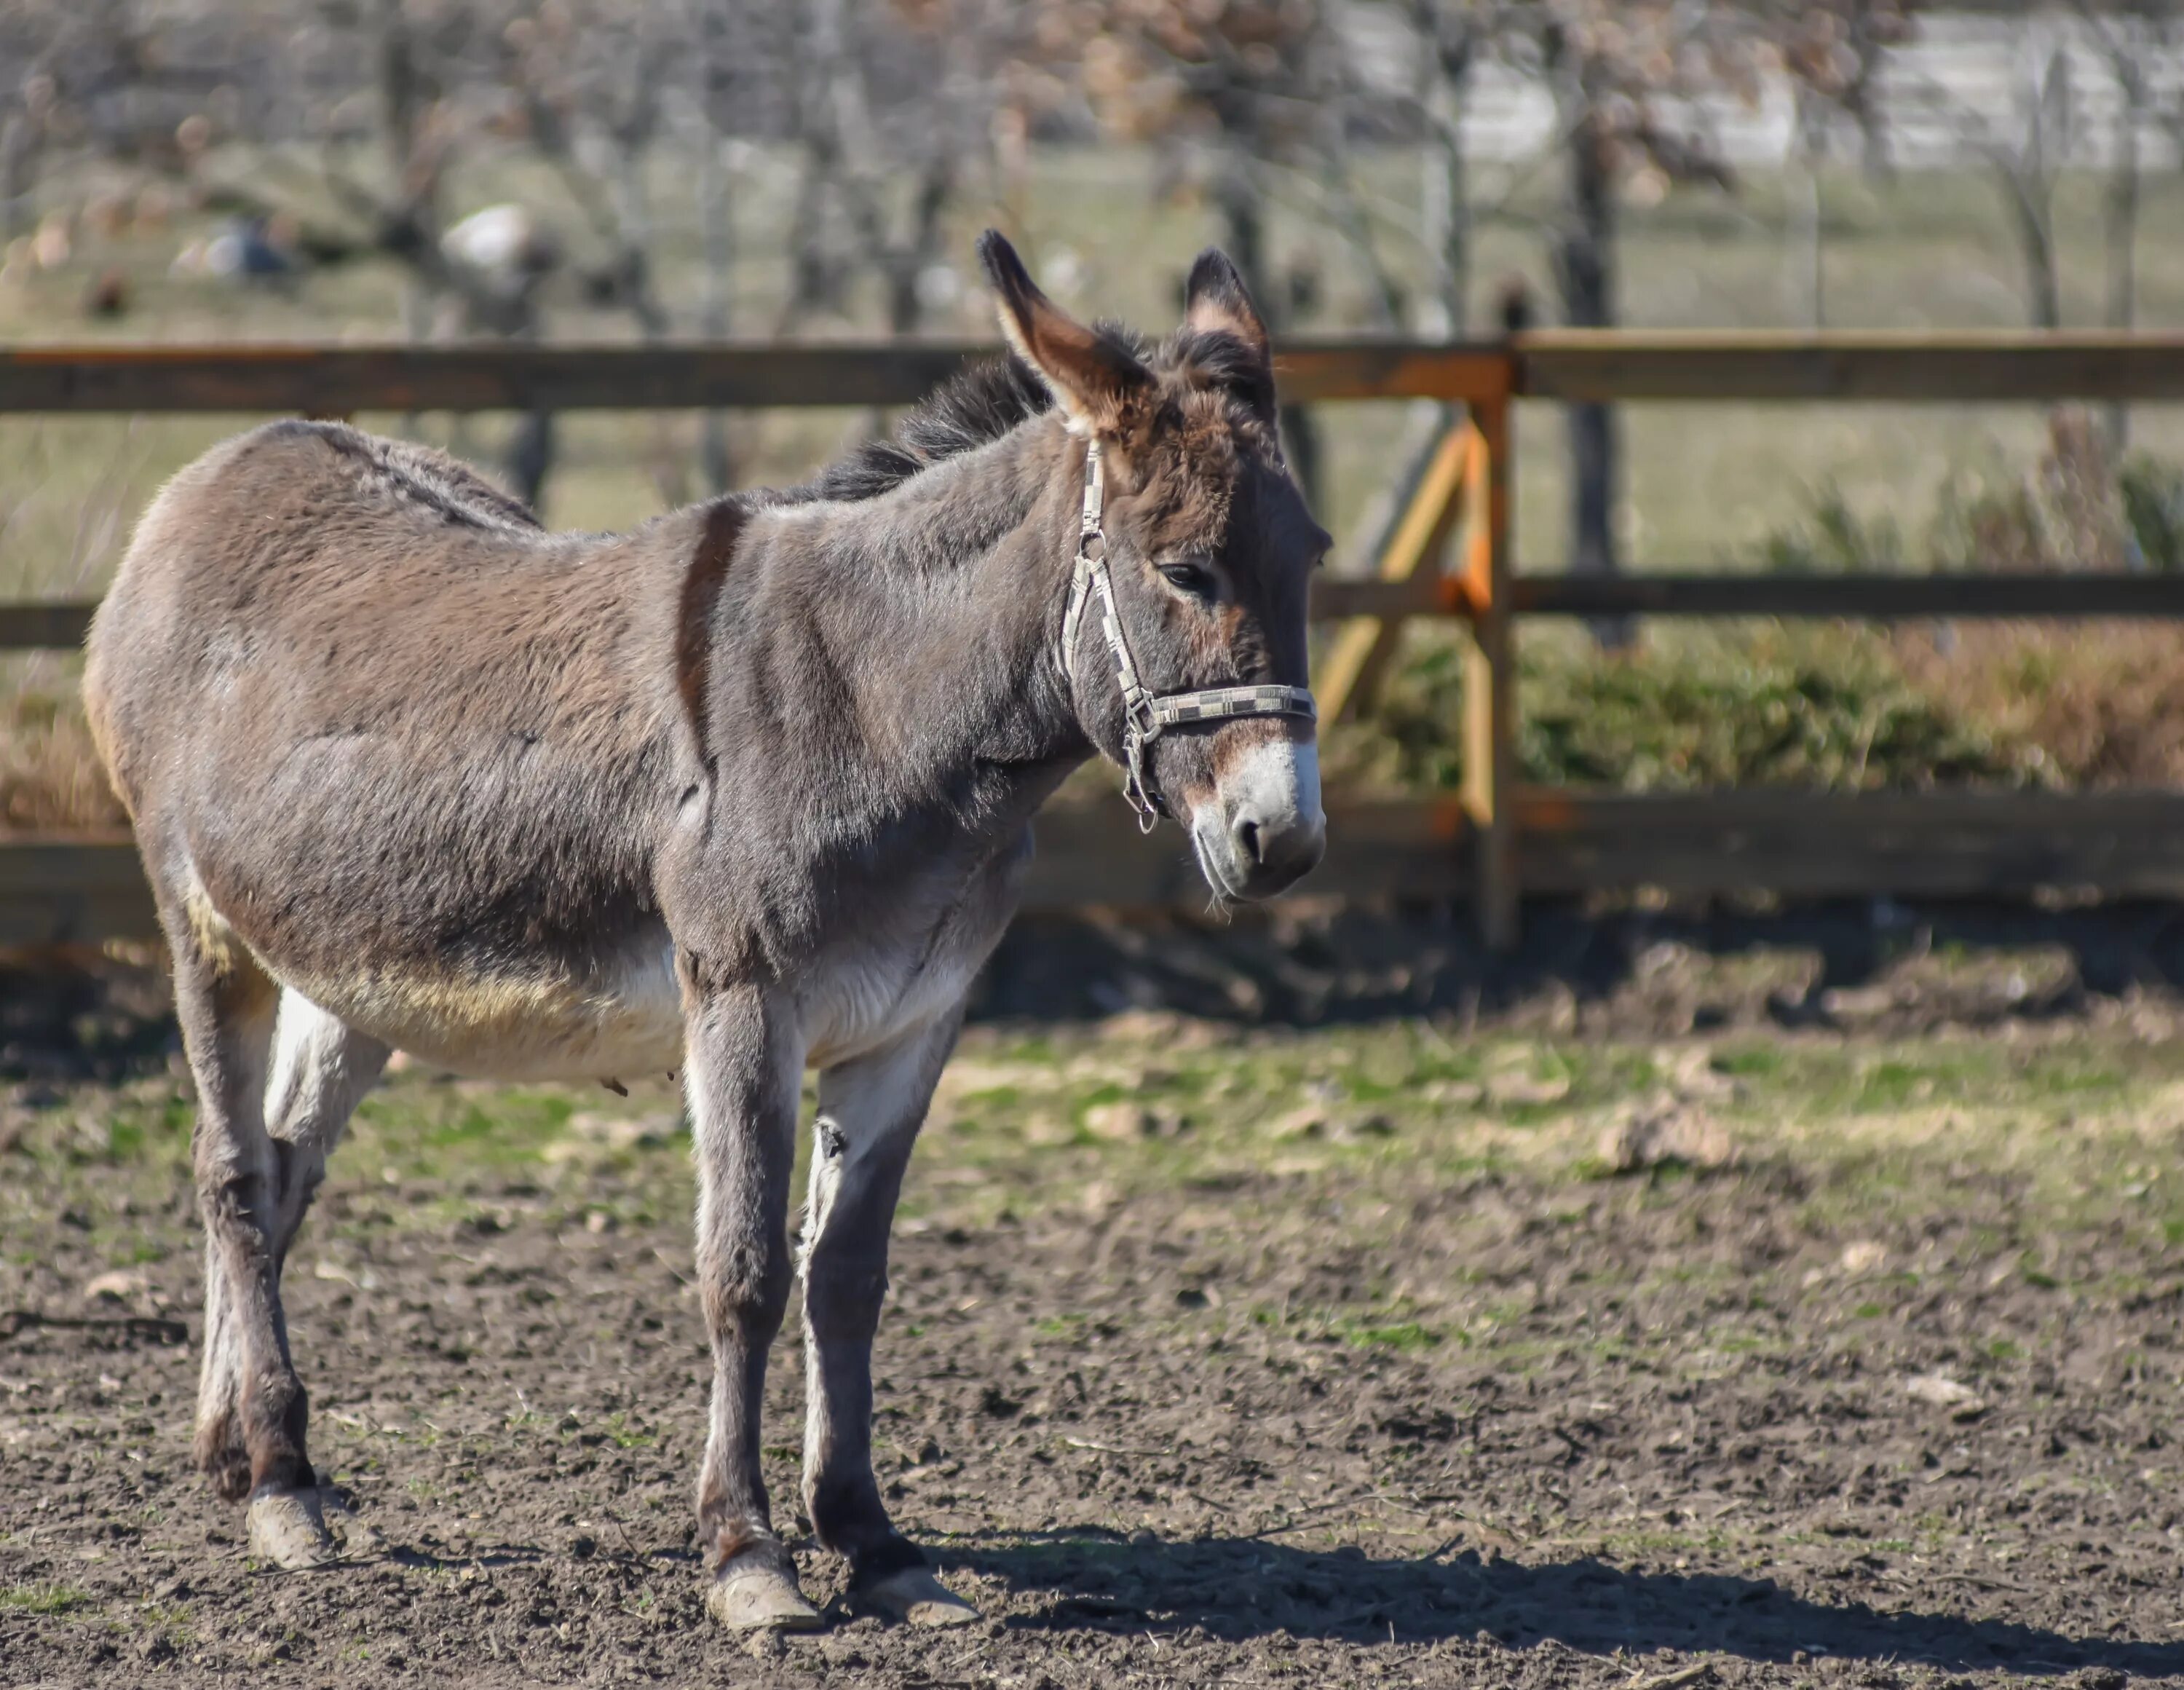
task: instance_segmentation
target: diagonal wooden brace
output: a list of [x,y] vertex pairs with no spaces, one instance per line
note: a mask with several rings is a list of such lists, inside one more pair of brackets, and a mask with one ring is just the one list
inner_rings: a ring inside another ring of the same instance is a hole
[[[1485,471],[1483,440],[1468,416],[1458,418],[1439,438],[1401,516],[1390,533],[1377,572],[1382,581],[1401,581],[1438,571],[1458,521],[1479,505]],[[1314,678],[1323,719],[1330,722],[1360,714],[1370,707],[1394,653],[1401,627],[1399,620],[1359,616],[1344,623]]]

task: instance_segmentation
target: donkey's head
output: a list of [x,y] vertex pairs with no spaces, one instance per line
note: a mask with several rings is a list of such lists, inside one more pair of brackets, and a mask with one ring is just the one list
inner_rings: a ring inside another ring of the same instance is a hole
[[1078,720],[1090,742],[1129,772],[1134,801],[1173,816],[1189,830],[1201,867],[1218,895],[1259,900],[1283,890],[1318,863],[1325,844],[1315,734],[1307,687],[1307,578],[1331,543],[1308,512],[1279,453],[1269,337],[1234,266],[1217,250],[1201,254],[1189,276],[1184,325],[1150,358],[1117,331],[1079,324],[1042,294],[1007,242],[989,231],[979,243],[1009,342],[1053,392],[1072,432],[1087,441],[1088,533],[1065,626],[1063,654]]

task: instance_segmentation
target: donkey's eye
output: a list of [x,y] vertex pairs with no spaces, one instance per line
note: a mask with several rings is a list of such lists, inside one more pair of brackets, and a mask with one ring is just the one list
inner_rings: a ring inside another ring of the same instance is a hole
[[1178,591],[1196,598],[1210,600],[1218,598],[1219,583],[1213,572],[1201,563],[1185,561],[1160,564],[1159,572],[1167,583]]

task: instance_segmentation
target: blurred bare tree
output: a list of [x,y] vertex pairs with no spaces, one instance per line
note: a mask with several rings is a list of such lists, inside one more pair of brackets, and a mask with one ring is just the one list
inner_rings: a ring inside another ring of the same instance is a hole
[[[2184,89],[2159,74],[2184,42],[2184,4],[2178,0],[2111,0],[2111,4],[2075,0],[2075,8],[2117,91],[2118,107],[2112,118],[2103,215],[2105,267],[2104,322],[2111,329],[2132,328],[2138,311],[2137,250],[2145,165],[2145,144],[2149,131],[2164,135],[2173,150],[2184,153]],[[2108,436],[2111,451],[2120,452],[2129,436],[2129,408],[2120,401],[2107,409]]]
[[1891,54],[1914,38],[1918,0],[1763,0],[1752,8],[1789,81],[1793,110],[1791,138],[1785,156],[1786,195],[1791,227],[1788,256],[1800,315],[1807,327],[1819,328],[1825,324],[1822,179],[1837,133],[1847,124],[1858,136],[1862,162],[1869,174],[1884,174],[1891,168],[1886,108],[1879,94],[1880,75]]
[[1473,243],[1469,176],[1462,127],[1477,67],[1493,49],[1502,6],[1478,0],[1409,0],[1408,20],[1414,40],[1412,98],[1421,153],[1419,235],[1431,276],[1421,328],[1451,339],[1462,337],[1468,327]]
[[1986,165],[2002,195],[2024,262],[2027,314],[2032,327],[2053,330],[2062,324],[2061,292],[2055,243],[2054,199],[2058,181],[2075,142],[2081,115],[2075,93],[2070,37],[2059,19],[2051,16],[2033,20],[2020,37],[2010,111],[2001,118],[1958,102],[1946,90],[1936,94],[1936,103],[1956,122],[1967,146]]
[[[1162,153],[1170,180],[1197,179],[1216,215],[1217,241],[1238,265],[1269,325],[1279,333],[1313,302],[1322,282],[1316,264],[1278,265],[1268,232],[1276,174],[1367,267],[1372,321],[1390,331],[1401,326],[1401,295],[1374,242],[1349,158],[1353,81],[1337,0],[1049,0],[1038,35],[1050,61],[1077,66],[1084,99],[1106,136],[1150,144]],[[1281,423],[1293,469],[1309,500],[1322,494],[1322,450],[1310,412],[1295,406],[1284,408]]]
[[881,318],[892,334],[914,334],[956,296],[956,271],[946,260],[947,215],[988,156],[1000,68],[1017,29],[1009,0],[894,0],[894,3],[852,6],[844,0],[793,0],[776,10],[779,57],[792,99],[788,124],[801,157],[788,238],[793,286],[777,330],[783,332],[813,317],[849,317],[856,280],[869,274],[879,285]]
[[[1997,189],[2023,264],[2027,318],[2032,327],[2051,329],[2063,325],[2063,291],[2055,215],[2058,187],[2098,142],[2104,142],[2106,186],[2103,201],[2106,280],[2103,315],[2110,326],[2129,326],[2137,310],[2136,248],[2144,165],[2143,143],[2149,131],[2165,133],[2172,146],[2184,144],[2184,101],[2173,81],[2159,74],[2184,38],[2184,8],[2169,0],[2075,0],[2028,9],[2015,33],[2009,102],[2005,111],[1991,111],[1930,77],[1917,90],[1929,110],[1955,129],[1964,149],[1988,171]],[[2086,72],[2098,64],[2115,98],[2113,109],[2103,114],[2089,101]]]
[[[732,327],[736,201],[729,159],[741,156],[736,133],[734,64],[742,11],[727,0],[690,0],[689,28],[697,47],[695,110],[699,155],[698,188],[701,274],[699,332],[710,341],[726,338]],[[713,409],[703,414],[699,469],[708,488],[716,494],[733,488],[738,477],[727,413]]]
[[290,38],[296,20],[280,0],[199,0],[199,3],[153,4],[151,0],[11,0],[0,8],[0,226],[9,238],[22,234],[32,219],[40,170],[50,160],[88,153],[169,170],[179,169],[220,134],[293,134],[324,91],[325,66],[297,58]]
[[[1652,202],[1679,181],[1733,189],[1735,180],[1716,137],[1698,121],[1703,97],[1725,90],[1756,99],[1761,68],[1755,16],[1745,8],[1709,0],[1537,0],[1506,14],[1502,51],[1554,94],[1558,143],[1565,159],[1562,211],[1550,240],[1552,266],[1567,324],[1583,328],[1617,327],[1621,319],[1617,258],[1618,205],[1629,192]],[[1573,574],[1613,575],[1621,566],[1614,516],[1619,494],[1622,456],[1617,415],[1610,405],[1579,403],[1568,407],[1571,502],[1568,566]],[[1605,617],[1594,625],[1603,644],[1627,644],[1633,629],[1626,620]]]

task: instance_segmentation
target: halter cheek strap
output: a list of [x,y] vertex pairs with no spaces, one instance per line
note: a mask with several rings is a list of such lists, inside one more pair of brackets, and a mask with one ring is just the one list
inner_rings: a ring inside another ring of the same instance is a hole
[[1104,473],[1101,448],[1095,440],[1088,446],[1081,527],[1061,633],[1063,662],[1073,684],[1077,680],[1077,650],[1084,612],[1093,596],[1100,600],[1101,628],[1114,661],[1123,711],[1124,796],[1139,819],[1141,831],[1149,833],[1169,808],[1146,776],[1146,748],[1170,727],[1230,718],[1260,716],[1294,716],[1314,721],[1318,711],[1307,689],[1271,683],[1156,694],[1145,686],[1120,622],[1102,528]]

